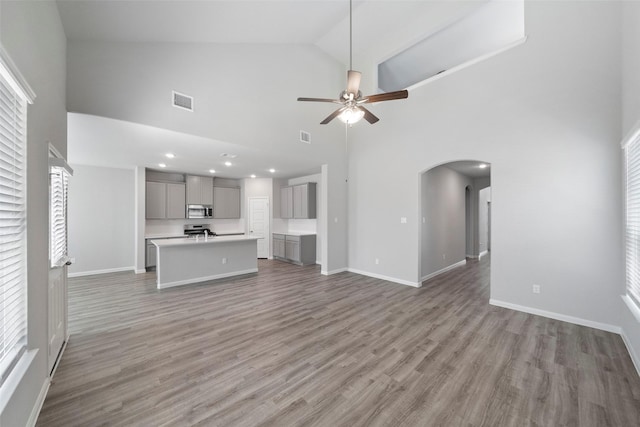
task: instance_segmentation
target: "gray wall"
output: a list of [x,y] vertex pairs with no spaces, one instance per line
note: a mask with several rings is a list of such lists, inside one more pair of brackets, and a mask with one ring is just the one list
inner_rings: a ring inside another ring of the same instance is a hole
[[479,191],[478,202],[478,239],[479,253],[481,254],[488,250],[489,232],[489,226],[488,222],[489,220],[488,203],[490,200],[491,191],[489,186]]
[[[621,4],[610,2],[526,2],[525,7],[527,42],[499,55],[412,90],[407,100],[376,105],[381,121],[374,126],[354,126],[351,131],[349,166],[350,223],[349,232],[349,265],[354,268],[414,282],[419,279],[418,187],[421,172],[440,164],[459,159],[482,159],[491,163],[492,211],[492,248],[491,295],[495,300],[610,325],[617,325],[623,283],[622,246],[620,223],[622,217],[620,137],[621,94],[620,81],[620,42]],[[532,295],[532,283],[542,285],[542,294]],[[375,253],[384,261],[378,267],[374,263]],[[408,217],[408,224],[400,224],[399,217]],[[598,256],[593,256],[593,247],[598,247]]]
[[11,57],[20,71],[36,94],[35,103],[28,107],[27,182],[28,320],[28,348],[38,350],[36,357],[28,369],[6,407],[0,415],[0,425],[17,426],[25,425],[36,403],[39,394],[48,380],[47,357],[48,340],[47,333],[47,286],[49,266],[48,259],[48,141],[52,143],[62,155],[66,156],[67,139],[65,96],[66,50],[66,40],[55,2],[1,1],[0,6],[0,42]]
[[472,185],[471,179],[445,166],[439,166],[422,174],[421,196],[423,224],[421,234],[421,279],[427,276],[466,259],[466,213],[465,188]]
[[133,169],[120,169],[78,165],[72,165],[74,173],[69,185],[69,253],[76,261],[69,269],[69,275],[75,275],[134,269],[135,207],[135,175]]
[[[640,2],[623,2],[623,25],[622,29],[623,51],[622,83],[623,103],[623,136],[634,130],[640,130],[640,55],[637,54],[640,50]],[[630,348],[635,360],[636,367],[640,373],[640,317],[636,318],[623,303],[619,300],[619,308],[621,315],[621,324],[625,341]]]

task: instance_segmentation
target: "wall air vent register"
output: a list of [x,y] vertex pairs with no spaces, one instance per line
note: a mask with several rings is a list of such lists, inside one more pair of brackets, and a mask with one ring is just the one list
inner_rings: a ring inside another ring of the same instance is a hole
[[174,91],[172,91],[172,106],[183,109],[189,111],[193,112],[193,97]]

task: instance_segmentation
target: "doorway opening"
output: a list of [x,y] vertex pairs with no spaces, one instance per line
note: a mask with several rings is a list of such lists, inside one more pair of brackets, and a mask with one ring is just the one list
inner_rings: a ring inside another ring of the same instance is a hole
[[466,160],[445,163],[427,170],[421,174],[420,206],[422,219],[420,229],[420,280],[423,282],[447,271],[465,265],[468,260],[478,260],[490,252],[490,239],[491,167],[489,163],[475,160]]

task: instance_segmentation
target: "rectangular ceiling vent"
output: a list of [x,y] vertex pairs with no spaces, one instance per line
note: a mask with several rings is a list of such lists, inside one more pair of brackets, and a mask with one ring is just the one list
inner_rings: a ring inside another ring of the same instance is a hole
[[174,91],[172,91],[172,105],[175,107],[190,111],[193,111],[193,97]]
[[300,141],[304,143],[310,144],[311,142],[311,134],[308,132],[301,130],[300,133]]

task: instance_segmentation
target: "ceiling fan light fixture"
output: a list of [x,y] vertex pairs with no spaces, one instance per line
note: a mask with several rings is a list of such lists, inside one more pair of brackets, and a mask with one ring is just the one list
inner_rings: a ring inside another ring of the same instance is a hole
[[357,107],[349,107],[342,112],[338,117],[343,123],[348,124],[352,124],[356,123],[361,120],[364,116],[364,111]]

